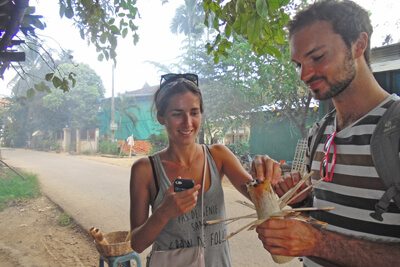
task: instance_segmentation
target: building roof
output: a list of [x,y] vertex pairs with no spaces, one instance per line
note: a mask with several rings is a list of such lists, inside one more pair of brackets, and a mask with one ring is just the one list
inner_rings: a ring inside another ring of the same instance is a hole
[[145,84],[141,89],[130,91],[125,92],[124,95],[129,96],[144,96],[153,95],[156,90],[157,90],[159,86],[158,85],[152,86],[147,85],[149,84]]
[[372,71],[375,73],[378,72],[383,72],[387,71],[400,70],[400,43],[379,47],[371,49],[371,59],[370,59]]

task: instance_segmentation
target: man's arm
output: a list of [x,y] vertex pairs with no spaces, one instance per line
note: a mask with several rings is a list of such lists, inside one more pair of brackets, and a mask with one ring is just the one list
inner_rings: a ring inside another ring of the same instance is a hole
[[301,256],[306,256],[318,258],[342,266],[398,266],[400,262],[400,243],[389,243],[373,242],[340,235],[326,230],[318,230],[309,224],[292,219],[277,220],[271,218],[257,228],[259,239],[263,242],[264,248],[274,255]]

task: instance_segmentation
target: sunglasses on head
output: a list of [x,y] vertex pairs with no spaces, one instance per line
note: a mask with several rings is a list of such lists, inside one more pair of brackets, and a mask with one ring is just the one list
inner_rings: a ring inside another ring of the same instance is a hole
[[[169,74],[162,75],[160,81],[160,88],[166,84],[176,80],[180,78],[183,78],[191,81],[196,84],[197,87],[198,85],[198,75],[190,73],[178,74],[173,73],[169,73]],[[164,84],[161,82],[165,81]]]

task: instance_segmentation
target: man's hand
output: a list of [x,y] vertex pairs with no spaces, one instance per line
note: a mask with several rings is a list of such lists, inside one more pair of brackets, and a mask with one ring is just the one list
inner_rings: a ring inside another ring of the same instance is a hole
[[253,179],[258,179],[259,181],[263,181],[270,178],[270,182],[273,186],[274,185],[278,183],[281,177],[281,170],[280,165],[276,160],[272,159],[267,155],[256,155],[252,162],[251,173]]
[[[286,172],[279,181],[274,187],[274,190],[279,197],[283,195],[290,189],[297,185],[301,180],[302,179],[300,174],[297,170],[292,172]],[[303,201],[307,196],[308,192],[305,192],[305,193],[296,198],[295,200],[288,204],[294,204]],[[307,187],[305,183],[304,182],[293,196],[297,194]]]
[[258,234],[258,238],[262,241],[264,248],[269,251],[273,255],[298,256],[310,256],[317,245],[320,232],[308,224],[294,219],[269,219],[257,227],[256,230]]

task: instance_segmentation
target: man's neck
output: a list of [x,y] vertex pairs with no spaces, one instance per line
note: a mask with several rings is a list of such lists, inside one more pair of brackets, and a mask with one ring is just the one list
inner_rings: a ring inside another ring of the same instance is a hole
[[337,130],[340,131],[364,116],[390,95],[386,91],[382,89],[373,76],[371,72],[365,74],[367,75],[357,77],[348,88],[339,95],[333,98],[333,102],[337,111]]

